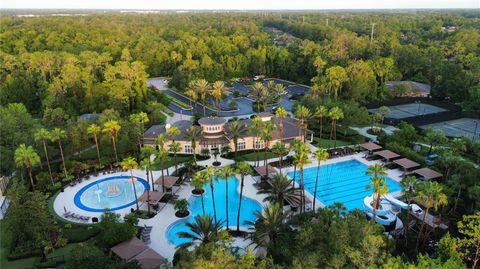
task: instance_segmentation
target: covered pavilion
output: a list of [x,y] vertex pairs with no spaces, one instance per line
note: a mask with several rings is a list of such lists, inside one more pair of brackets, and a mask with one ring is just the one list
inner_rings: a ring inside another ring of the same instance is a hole
[[423,179],[428,180],[439,178],[443,176],[442,174],[429,168],[419,168],[421,169],[414,170],[413,173],[422,177]]

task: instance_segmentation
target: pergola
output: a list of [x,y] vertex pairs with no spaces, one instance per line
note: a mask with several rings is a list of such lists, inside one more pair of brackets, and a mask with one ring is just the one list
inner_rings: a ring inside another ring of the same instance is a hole
[[137,260],[141,267],[145,269],[156,268],[163,264],[166,259],[157,253],[143,242],[136,237],[134,237],[127,241],[121,243],[111,248],[112,253],[113,252],[122,259],[128,261]]
[[381,157],[387,161],[387,162],[392,159],[400,157],[400,155],[392,151],[388,150],[383,150],[375,152],[374,151],[374,155],[377,155]]
[[127,241],[121,243],[111,248],[112,253],[113,252],[121,258],[125,260],[129,260],[149,248],[148,247],[144,242],[143,242],[136,237],[133,237],[133,238]]
[[277,172],[276,168],[270,165],[265,166],[259,166],[254,168],[257,173],[262,177],[266,176],[267,174],[267,167],[268,167],[268,175],[276,174]]
[[371,142],[367,142],[367,143],[360,144],[360,147],[364,148],[364,149],[372,152],[378,150],[382,149],[382,147],[381,146]]
[[394,163],[400,166],[404,169],[405,172],[409,169],[415,168],[420,166],[421,165],[409,159],[405,158],[400,158],[402,159],[393,160],[393,164]]
[[165,258],[160,255],[152,249],[150,248],[149,248],[137,255],[137,256],[133,258],[138,261],[139,265],[144,269],[157,268],[165,262]]
[[415,170],[412,172],[422,177],[426,180],[434,179],[439,178],[443,176],[442,174],[429,168],[423,168]]
[[145,191],[137,200],[140,202],[149,203],[147,204],[153,205],[158,204],[158,202],[162,199],[165,194],[164,192],[150,191]]
[[179,177],[173,176],[164,176],[162,181],[162,176],[159,176],[157,180],[154,183],[154,185],[162,185],[162,182],[164,182],[164,186],[167,188],[169,188],[173,187],[176,183],[178,181]]

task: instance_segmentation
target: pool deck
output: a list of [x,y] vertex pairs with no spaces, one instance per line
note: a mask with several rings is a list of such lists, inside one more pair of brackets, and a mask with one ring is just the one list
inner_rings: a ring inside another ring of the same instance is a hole
[[[159,213],[151,219],[140,219],[139,226],[147,225],[153,226],[150,237],[151,239],[149,246],[171,262],[177,247],[170,243],[166,236],[167,229],[173,224],[182,219],[175,217],[174,205],[170,203],[167,204],[161,204]],[[91,217],[100,217],[102,212],[91,212],[80,209],[74,203],[74,197],[77,192],[86,185],[98,180],[108,177],[119,176],[129,176],[130,172],[118,172],[113,174],[100,175],[96,177],[92,177],[88,180],[78,184],[72,187],[68,187],[56,197],[53,206],[56,213],[63,218],[64,208],[68,211],[78,214]],[[267,204],[262,200],[267,196],[257,194],[257,190],[254,186],[255,180],[250,174],[245,177],[244,196],[253,199],[263,206]],[[380,161],[369,161],[364,158],[365,153],[358,153],[358,154],[342,157],[332,159],[322,162],[321,166],[341,162],[352,160],[356,160],[366,165],[370,165]],[[188,199],[192,196],[191,191],[193,189],[188,183],[173,190],[179,197],[179,199]],[[402,171],[398,169],[387,169],[388,177],[398,182],[401,180]],[[245,247],[250,245],[253,241],[246,239],[236,238],[232,245],[234,246]],[[145,170],[134,170],[132,175],[146,179]],[[114,212],[123,215],[130,213],[130,209],[136,207],[134,205]],[[312,163],[305,166],[305,169],[318,166],[314,159],[313,154],[310,155]],[[219,157],[218,160],[225,166],[233,163],[233,161]],[[215,159],[211,158],[200,162],[198,164],[210,166]],[[282,173],[286,174],[294,170],[293,166],[282,169]],[[153,175],[155,179],[161,175],[161,171],[154,171]],[[320,208],[325,207],[321,202],[317,200],[316,208]],[[306,192],[307,198],[313,201],[313,197],[310,193]],[[146,205],[139,203],[141,209],[146,209]],[[312,148],[312,152],[316,150],[315,146],[308,145]],[[269,162],[277,160],[279,158],[271,158]],[[394,197],[401,192],[393,193]],[[173,172],[173,166],[168,171]],[[249,163],[254,165],[254,161]],[[236,178],[241,178],[237,174]],[[72,221],[70,218],[66,220]],[[80,220],[76,222],[82,223]],[[240,189],[240,184],[238,190]]]

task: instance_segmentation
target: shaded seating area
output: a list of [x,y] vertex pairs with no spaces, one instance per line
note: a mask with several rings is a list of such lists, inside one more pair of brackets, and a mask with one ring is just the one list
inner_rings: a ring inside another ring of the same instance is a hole
[[[291,207],[293,211],[297,211],[300,208],[301,204],[301,197],[302,193],[300,189],[295,189],[294,191],[294,195],[291,197],[286,197],[285,200],[290,206]],[[311,211],[312,207],[312,201],[307,197],[305,197],[305,207],[307,211]]]
[[392,151],[388,150],[380,150],[382,151],[377,151],[373,153],[373,155],[378,156],[379,156],[383,159],[384,159],[386,163],[387,163],[393,159],[399,158],[400,156],[400,155]]
[[329,155],[329,159],[351,155],[356,153],[356,152],[353,148],[347,147],[342,148],[328,149],[327,152]]
[[122,259],[128,261],[136,260],[140,265],[144,269],[156,268],[164,264],[166,260],[143,242],[134,236],[133,238],[127,241],[121,243],[111,248],[112,252]]
[[[254,168],[255,171],[259,174],[261,178],[268,177],[272,176],[278,173],[277,169],[274,167],[270,165],[266,165],[268,166],[259,166]],[[268,170],[268,174],[267,176],[267,172]]]
[[154,180],[154,185],[160,186],[161,188],[162,184],[165,186],[166,190],[171,190],[173,187],[177,182],[179,178],[180,177],[172,176],[164,176],[162,180],[162,176],[159,176],[155,182]]
[[364,149],[370,152],[374,152],[374,151],[382,149],[383,148],[379,145],[371,142],[367,142],[367,143],[360,144],[359,146]]
[[407,158],[402,158],[400,159],[393,160],[393,163],[397,164],[398,166],[402,167],[403,171],[404,171],[403,175],[405,176],[409,171],[410,169],[419,167],[421,165]]
[[165,194],[166,193],[154,191],[146,191],[139,197],[138,198],[138,202],[148,203],[150,205],[154,205],[158,204]]
[[413,171],[414,174],[418,176],[424,180],[428,180],[440,178],[443,176],[442,174],[436,171],[429,168],[421,168]]

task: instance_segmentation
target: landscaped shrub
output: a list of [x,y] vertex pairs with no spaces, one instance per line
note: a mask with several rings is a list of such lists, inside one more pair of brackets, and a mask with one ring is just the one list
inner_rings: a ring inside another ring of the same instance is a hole
[[88,226],[82,225],[84,226],[76,225],[78,226],[74,226],[71,228],[65,228],[63,232],[65,237],[69,243],[75,243],[87,241],[87,240],[96,236],[100,233],[101,230],[96,226]]
[[10,261],[21,259],[29,258],[42,255],[41,254],[41,251],[38,249],[34,249],[36,250],[29,250],[14,252],[10,253],[7,255],[7,259]]

